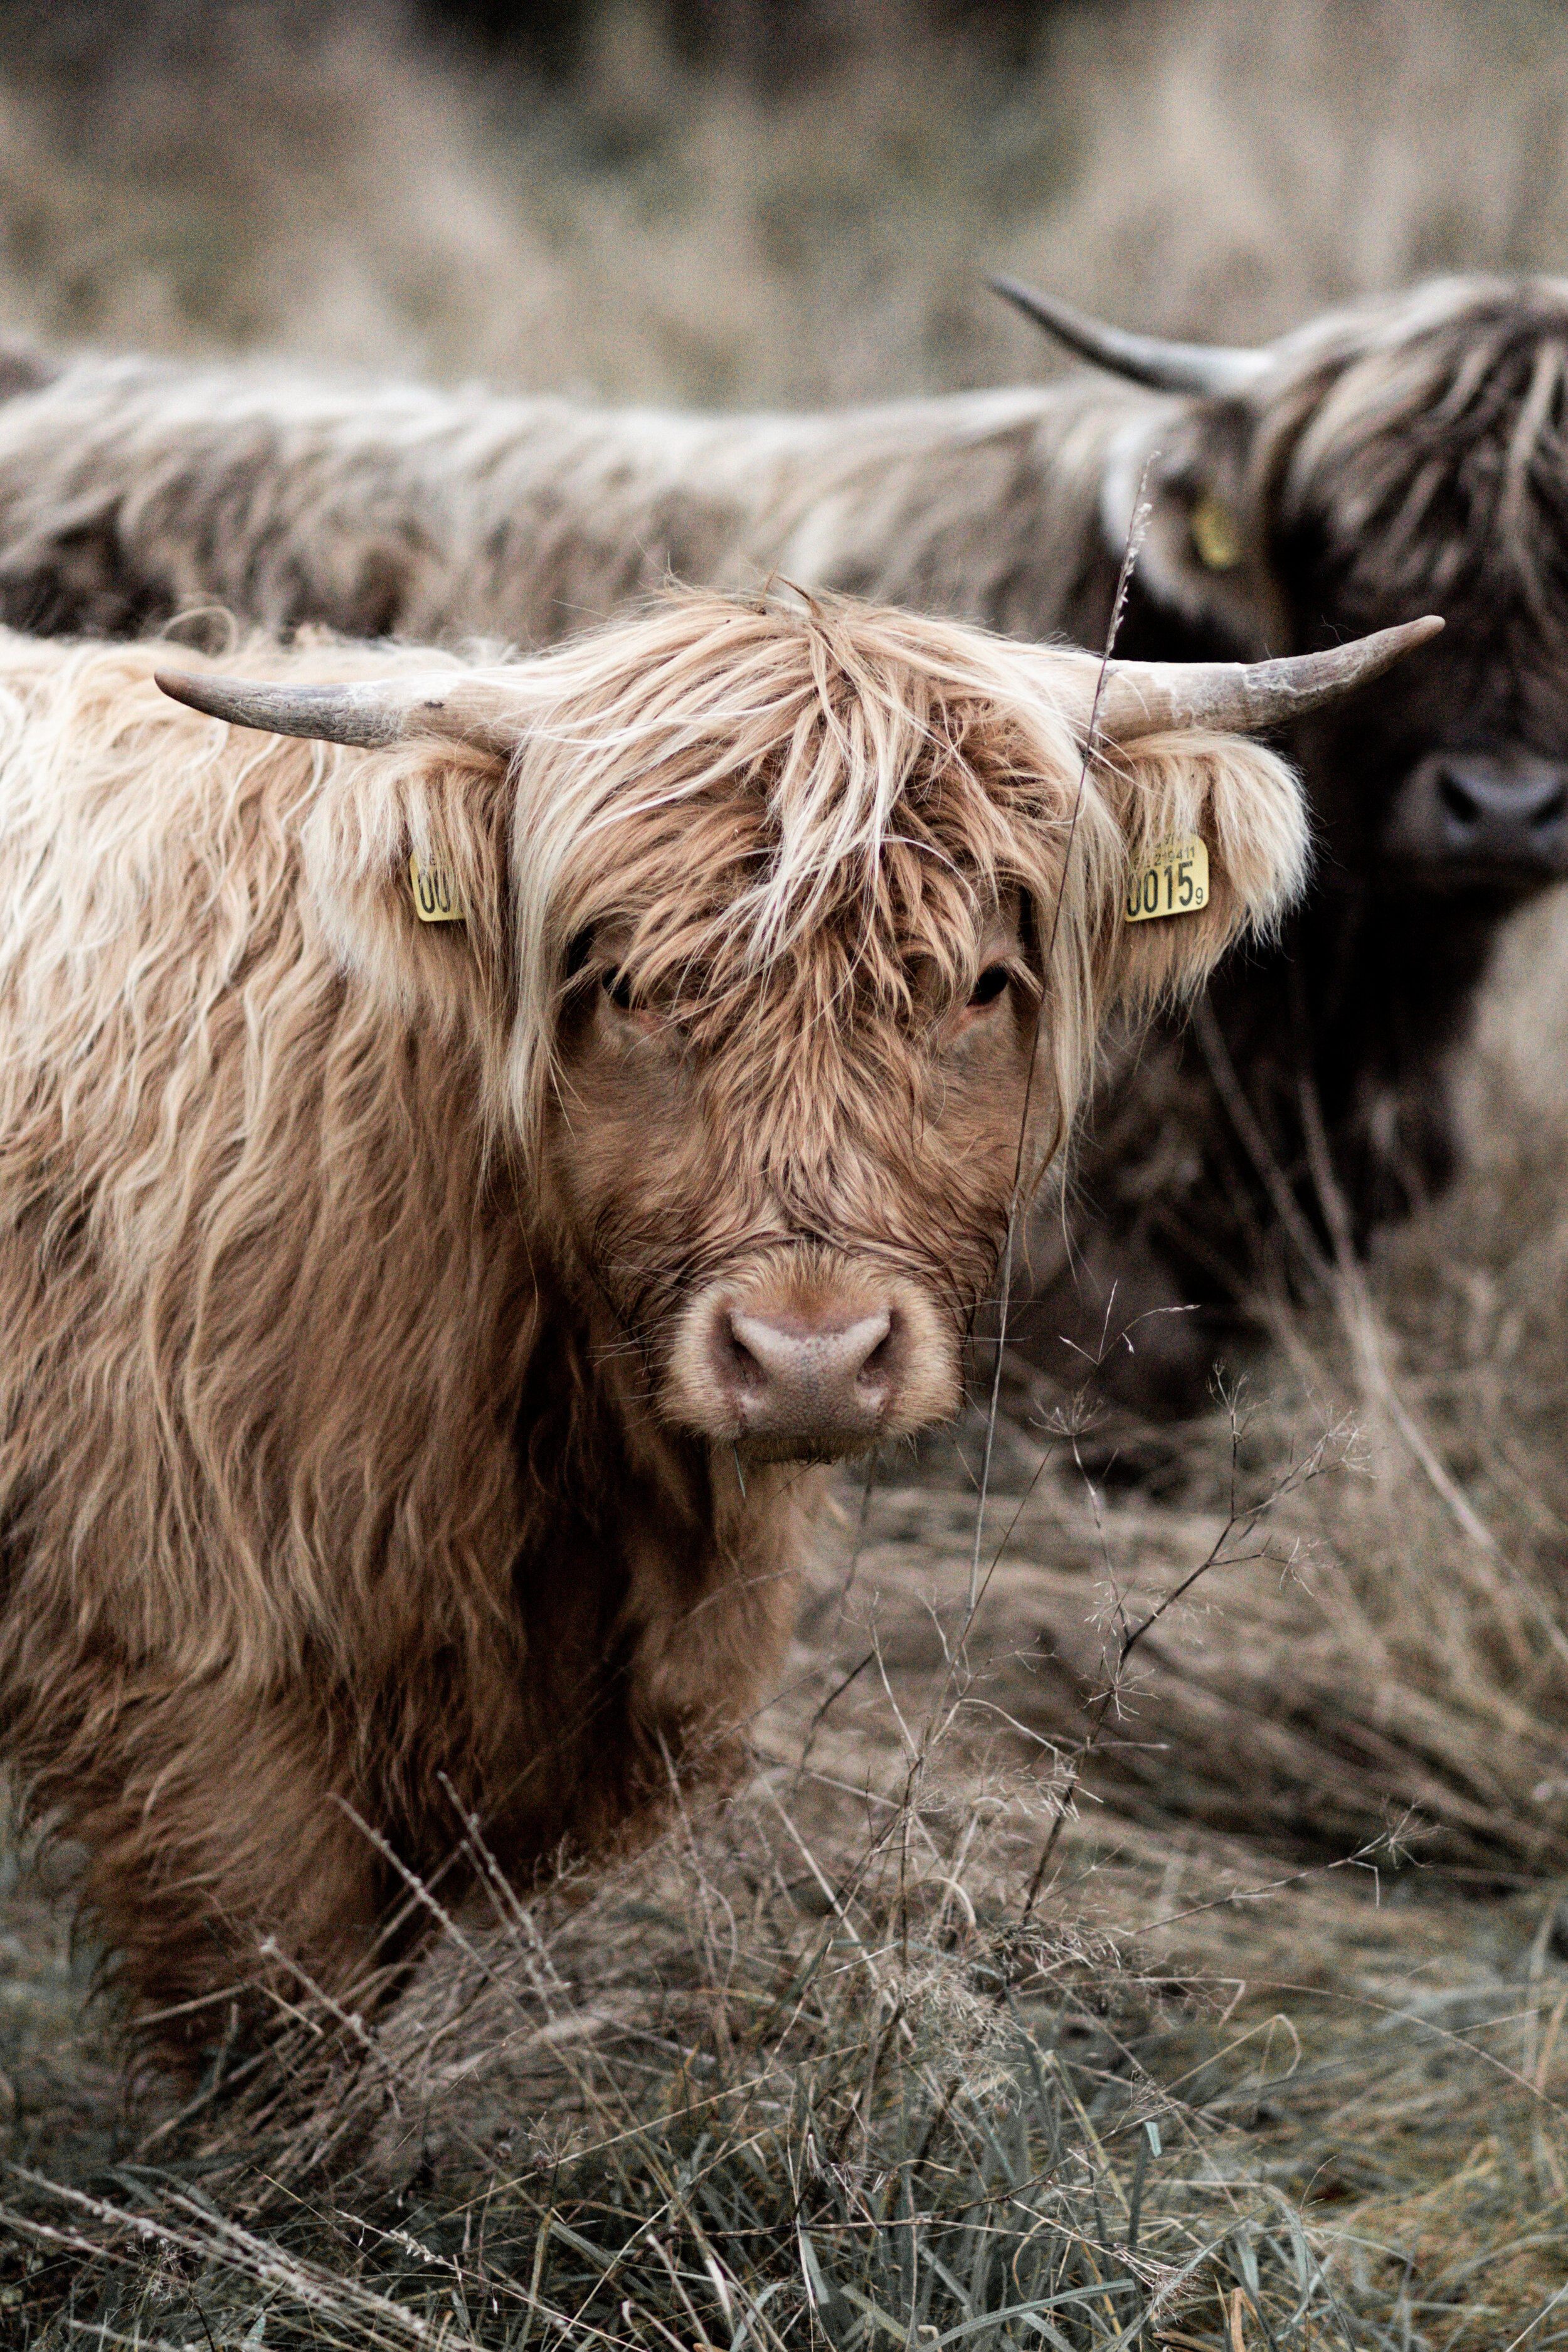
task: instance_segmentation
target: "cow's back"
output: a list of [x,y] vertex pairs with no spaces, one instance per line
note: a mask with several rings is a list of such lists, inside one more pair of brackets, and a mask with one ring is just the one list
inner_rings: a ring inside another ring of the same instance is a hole
[[749,592],[778,574],[807,589],[842,589],[1037,637],[1070,628],[1086,604],[1085,564],[1098,562],[1097,505],[1105,445],[1143,398],[1096,383],[963,394],[837,413],[721,417],[406,387],[337,386],[254,366],[190,371],[151,361],[83,359],[0,404],[0,619],[33,632],[134,635],[191,608],[214,605],[279,633],[317,622],[355,635],[454,640],[475,635],[534,646],[576,631],[671,578]]

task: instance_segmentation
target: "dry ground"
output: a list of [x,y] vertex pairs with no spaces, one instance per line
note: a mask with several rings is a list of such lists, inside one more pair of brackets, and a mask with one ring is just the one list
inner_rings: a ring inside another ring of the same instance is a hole
[[[190,2115],[126,2074],[89,1948],[71,1947],[68,1857],[11,1852],[0,1916],[0,2344],[770,2344],[970,2343],[1539,2347],[1568,2338],[1568,1637],[1563,1297],[1568,1264],[1568,917],[1552,902],[1514,926],[1461,1069],[1470,1164],[1459,1190],[1279,1328],[1238,1404],[1093,1484],[1046,1401],[1013,1374],[977,1538],[984,1428],[877,1466],[813,1583],[785,1693],[758,1723],[752,1785],[627,1870],[442,1923],[428,1966],[379,2037],[302,2007],[264,2066],[232,2058]],[[1054,364],[978,287],[983,268],[1009,268],[1136,323],[1235,337],[1271,331],[1328,299],[1443,267],[1568,267],[1568,26],[1554,8],[1331,0],[1058,8],[1023,51],[935,37],[897,7],[825,78],[763,92],[732,71],[689,71],[636,8],[598,11],[580,80],[546,89],[500,52],[432,47],[396,9],[184,8],[145,5],[106,48],[99,11],[0,12],[0,326],[22,336],[202,352],[263,347],[321,363],[682,402],[826,401],[1005,379]]]

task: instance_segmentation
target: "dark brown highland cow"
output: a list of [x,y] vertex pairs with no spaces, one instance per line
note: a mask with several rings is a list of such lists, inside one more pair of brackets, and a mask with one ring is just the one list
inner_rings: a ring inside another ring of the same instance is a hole
[[[1049,1276],[1043,1251],[1023,1328],[1038,1356],[1079,1302],[1120,1278],[1128,1308],[1235,1297],[1261,1261],[1287,1255],[1276,1209],[1282,1180],[1324,1234],[1307,1138],[1320,1116],[1356,1240],[1443,1185],[1455,1152],[1445,1073],[1501,920],[1568,871],[1568,281],[1442,280],[1321,319],[1261,351],[1212,351],[1125,335],[1011,289],[1069,345],[1151,391],[1114,443],[1100,478],[1100,561],[1067,618],[1085,636],[1106,610],[1141,478],[1152,503],[1119,647],[1147,658],[1310,650],[1436,606],[1447,617],[1443,642],[1338,709],[1312,714],[1279,739],[1304,775],[1318,848],[1314,887],[1274,946],[1218,973],[1195,1032],[1174,1024],[1109,1057],[1081,1161],[1082,1241],[1097,1281]],[[1218,1318],[1156,1318],[1143,1327],[1142,1398],[1180,1405],[1215,1354]]]
[[[1450,621],[1443,644],[1341,709],[1289,731],[1322,846],[1311,896],[1278,946],[1225,973],[1196,1036],[1165,1024],[1152,1046],[1111,1054],[1079,1160],[1077,1274],[1065,1274],[1059,1221],[1033,1237],[1040,1299],[1019,1329],[1050,1360],[1058,1328],[1097,1332],[1112,1279],[1125,1313],[1195,1297],[1223,1310],[1279,1240],[1262,1158],[1317,1212],[1302,1150],[1303,1089],[1317,1097],[1359,1232],[1444,1181],[1452,1150],[1442,1075],[1500,919],[1568,865],[1568,730],[1563,642],[1568,614],[1568,286],[1467,278],[1436,283],[1323,318],[1258,352],[1152,344],[1035,303],[1047,325],[1133,384],[1095,379],[822,415],[726,418],[606,412],[563,402],[320,385],[268,371],[85,360],[36,377],[0,410],[0,614],[29,629],[133,632],[209,599],[278,629],[316,619],[353,632],[437,635],[474,630],[532,643],[570,632],[665,575],[748,587],[767,572],[969,618],[1016,635],[1100,644],[1144,463],[1154,503],[1120,649],[1158,658],[1306,650],[1436,606]],[[1158,1318],[1115,1362],[1142,1402],[1179,1408],[1200,1398],[1220,1321]]]
[[[159,694],[153,672],[189,654],[12,641],[0,647],[0,1733],[35,1804],[90,1853],[86,1890],[142,2018],[199,2044],[234,1989],[256,1979],[263,1938],[335,1990],[394,1952],[377,1941],[402,1866],[439,1868],[468,1811],[512,1872],[636,1828],[670,1777],[719,1774],[780,1653],[826,1462],[951,1412],[967,1323],[992,1284],[1016,1192],[1060,1150],[1104,1013],[1190,990],[1237,932],[1272,922],[1300,883],[1306,840],[1298,792],[1275,756],[1215,730],[1377,667],[1422,631],[1263,673],[1122,666],[1105,688],[1098,756],[1085,763],[1096,664],[892,613],[751,604],[689,594],[527,662],[480,667],[359,649],[246,650],[274,685],[170,678],[169,692],[263,733],[237,731]],[[1193,913],[1125,923],[1126,887],[1166,843],[1199,834],[1211,892]]]

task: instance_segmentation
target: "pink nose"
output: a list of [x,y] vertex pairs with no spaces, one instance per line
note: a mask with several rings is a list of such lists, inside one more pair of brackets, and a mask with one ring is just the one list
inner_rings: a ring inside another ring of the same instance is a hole
[[783,1312],[762,1313],[720,1308],[712,1328],[712,1367],[745,1434],[754,1437],[826,1442],[873,1436],[888,1412],[899,1382],[899,1328],[891,1310],[885,1307],[846,1321]]

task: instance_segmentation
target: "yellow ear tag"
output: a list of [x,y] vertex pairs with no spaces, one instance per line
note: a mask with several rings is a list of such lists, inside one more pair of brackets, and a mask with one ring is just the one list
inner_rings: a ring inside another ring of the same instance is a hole
[[1206,906],[1209,897],[1208,856],[1205,842],[1197,834],[1189,834],[1160,845],[1144,866],[1129,877],[1125,919],[1131,922],[1197,912]]
[[1242,560],[1242,549],[1236,520],[1226,504],[1213,495],[1202,497],[1190,511],[1189,532],[1199,559],[1207,569],[1222,572],[1236,568]]
[[447,868],[438,864],[425,865],[416,853],[410,856],[409,868],[416,912],[421,922],[432,924],[465,921],[465,910],[458,895],[454,879]]

